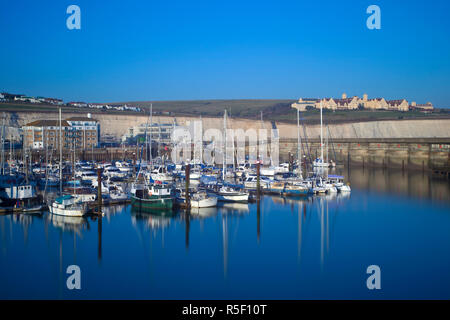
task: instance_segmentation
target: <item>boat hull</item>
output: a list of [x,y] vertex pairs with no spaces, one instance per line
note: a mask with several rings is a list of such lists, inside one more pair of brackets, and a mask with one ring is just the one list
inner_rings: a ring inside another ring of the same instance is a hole
[[131,204],[133,209],[141,211],[165,210],[172,209],[173,206],[173,202],[172,198],[168,197],[157,197],[146,199],[138,198],[132,195],[131,200]]
[[217,195],[218,201],[225,202],[240,202],[244,203],[248,202],[249,196],[249,194],[228,195],[226,195],[228,194],[219,194]]
[[208,198],[196,200],[197,199],[192,199],[190,200],[191,208],[204,208],[215,207],[217,204],[218,199],[215,197],[208,197]]
[[284,192],[284,195],[289,196],[304,196],[308,195],[309,192],[308,189],[294,189],[288,190],[287,188]]
[[49,209],[50,213],[57,215],[65,216],[78,217],[85,215],[86,211],[85,209],[81,208],[74,209],[60,208],[49,206]]

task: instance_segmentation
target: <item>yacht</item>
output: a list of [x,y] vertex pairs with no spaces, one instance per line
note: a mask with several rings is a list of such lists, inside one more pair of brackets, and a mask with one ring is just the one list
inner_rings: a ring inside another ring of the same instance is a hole
[[106,177],[111,178],[125,178],[127,175],[127,173],[114,166],[108,166],[104,168],[104,172],[103,173]]
[[[190,191],[189,193],[190,201],[191,208],[202,208],[215,207],[217,204],[218,199],[215,195],[207,194],[206,192],[202,191],[198,192],[194,192]],[[186,191],[183,189],[177,188],[175,191],[176,198],[177,202],[181,204],[185,204],[186,202]]]
[[168,182],[174,181],[172,175],[169,174],[164,166],[160,166],[156,168],[150,173],[151,178],[155,181]]
[[284,194],[287,196],[299,196],[306,195],[310,192],[309,191],[308,187],[304,184],[300,182],[295,182],[291,183],[287,183],[284,190]]
[[249,197],[249,193],[244,191],[241,191],[231,187],[227,186],[224,186],[219,189],[217,193],[216,193],[218,201],[229,202],[248,202]]
[[285,186],[285,182],[281,181],[274,181],[274,182],[270,184],[269,191],[269,192],[274,194],[278,194],[280,195],[284,193]]
[[87,212],[88,207],[87,207],[86,203],[78,202],[76,197],[69,195],[65,195],[57,198],[55,200],[49,207],[49,211],[53,214],[66,216],[79,217],[85,215]]

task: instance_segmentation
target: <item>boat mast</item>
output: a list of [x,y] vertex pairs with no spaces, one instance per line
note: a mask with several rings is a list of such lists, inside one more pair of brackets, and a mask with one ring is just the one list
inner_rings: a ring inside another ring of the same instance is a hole
[[13,160],[12,151],[13,145],[12,141],[13,141],[12,135],[10,132],[10,140],[9,138],[10,146],[10,163],[9,170],[11,175],[12,173],[12,166]]
[[151,103],[150,110],[150,128],[149,143],[150,155],[149,153],[150,159],[150,170],[154,169],[153,168],[152,150],[152,129],[153,125],[152,120],[152,105]]
[[300,178],[302,175],[302,170],[301,166],[302,162],[301,156],[302,158],[301,149],[301,139],[300,132],[299,113],[299,109],[297,109],[297,140],[298,138],[297,145],[297,155],[299,172]]
[[203,164],[203,122],[201,114],[200,113],[201,129],[201,133],[200,150],[200,164]]
[[227,137],[226,134],[226,128],[227,128],[226,124],[227,112],[225,108],[224,115],[224,141],[223,146],[224,144],[223,159],[223,164],[222,177],[223,181],[225,181],[225,177],[226,161],[227,152],[226,147],[227,147],[226,144]]
[[326,145],[325,143],[326,147],[326,163],[328,163],[328,137],[329,139],[328,130],[328,126],[327,124],[326,137]]
[[320,136],[321,152],[321,160],[323,163],[323,132],[322,125],[323,127],[322,118],[322,100],[320,103]]
[[158,118],[158,144],[157,155],[160,159],[162,165],[162,158],[160,156],[160,152],[161,136],[161,123],[159,115]]
[[145,159],[147,163],[148,161],[148,126],[150,115],[147,119],[146,123],[145,132],[145,140],[144,144],[145,152]]
[[3,113],[2,123],[1,136],[1,145],[2,143],[1,152],[1,174],[4,175],[4,139],[5,131],[4,133],[5,123],[5,114]]
[[59,108],[59,149],[59,153],[60,157],[59,162],[59,176],[60,182],[59,191],[61,195],[62,193],[62,123],[61,108]]
[[43,201],[44,201],[46,194],[47,187],[48,181],[48,134],[49,134],[47,130],[46,134],[45,143],[45,181],[44,192]]

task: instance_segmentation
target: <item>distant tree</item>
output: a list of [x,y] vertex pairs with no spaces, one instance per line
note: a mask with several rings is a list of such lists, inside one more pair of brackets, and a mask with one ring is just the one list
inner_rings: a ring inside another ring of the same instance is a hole
[[359,104],[358,106],[358,110],[364,110],[365,108],[364,109],[364,104]]
[[310,105],[306,106],[305,110],[306,108],[306,111],[311,111],[315,110],[315,107]]

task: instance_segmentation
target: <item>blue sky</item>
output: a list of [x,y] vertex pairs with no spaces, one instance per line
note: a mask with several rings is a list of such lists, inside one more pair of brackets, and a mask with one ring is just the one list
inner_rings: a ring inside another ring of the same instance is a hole
[[[349,95],[368,93],[369,97],[406,98],[410,101],[424,102],[431,101],[438,107],[450,106],[450,1],[444,0],[337,1],[333,0],[300,1],[248,1],[244,0],[214,1],[166,1],[23,0],[19,1],[4,1],[0,7],[0,91],[58,97],[67,101],[78,100],[94,102],[107,101],[262,98],[335,97],[345,92]],[[76,3],[81,9],[81,30],[67,30],[66,25],[66,7]],[[381,30],[369,30],[366,26],[366,7],[376,3],[381,9]]]

